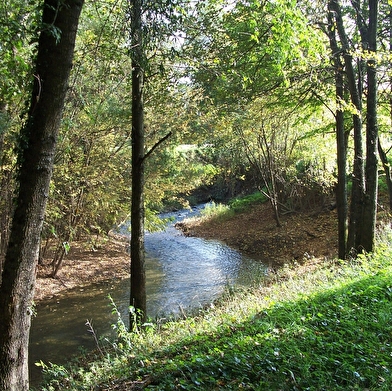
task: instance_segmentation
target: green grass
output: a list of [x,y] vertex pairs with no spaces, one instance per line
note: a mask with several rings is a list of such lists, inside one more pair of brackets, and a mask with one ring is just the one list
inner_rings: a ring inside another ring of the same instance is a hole
[[150,324],[138,333],[127,334],[119,322],[118,339],[110,344],[101,344],[102,354],[93,355],[67,368],[55,366],[46,369],[47,383],[40,390],[131,390],[130,382],[139,381],[144,390],[303,390],[392,390],[392,269],[391,262],[392,252],[388,243],[391,234],[387,233],[375,254],[348,263],[325,261],[311,268],[298,265],[287,267],[271,275],[264,281],[256,282],[252,289],[227,293],[219,302],[193,316],[164,324]]
[[249,195],[235,198],[229,204],[230,209],[231,209],[236,212],[240,212],[245,211],[250,209],[252,205],[266,202],[267,200],[266,196],[264,195],[259,191]]
[[230,218],[236,214],[249,210],[253,205],[262,203],[266,202],[265,196],[260,192],[256,192],[249,195],[238,197],[230,201],[227,205],[219,203],[212,202],[203,209],[201,213],[201,218],[208,219],[213,219],[219,221],[223,221]]

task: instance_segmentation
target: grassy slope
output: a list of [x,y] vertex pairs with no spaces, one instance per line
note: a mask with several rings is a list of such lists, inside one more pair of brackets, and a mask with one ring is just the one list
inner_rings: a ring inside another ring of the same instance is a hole
[[392,390],[392,267],[390,263],[392,252],[388,245],[389,239],[385,237],[377,253],[370,257],[363,257],[350,264],[328,261],[284,268],[262,281],[257,282],[252,290],[245,292],[229,292],[219,303],[188,318],[163,324],[150,324],[140,333],[126,334],[120,321],[117,325],[118,341],[100,345],[102,351],[68,368],[55,366],[46,369],[49,381],[40,390],[127,390],[140,389],[163,390],[236,390],[240,389],[259,390]]
[[390,372],[392,365],[392,285],[391,278],[392,268],[389,264],[390,250],[386,249],[373,260],[365,260],[349,266],[325,264],[317,269],[299,276],[292,270],[285,270],[285,276],[266,287],[255,288],[252,292],[239,292],[228,296],[215,308],[211,308],[198,316],[160,326],[152,325],[143,333],[130,335],[120,332],[117,343],[103,348],[105,357],[69,371],[54,366],[49,372],[57,377],[50,382],[53,386],[46,386],[41,390],[127,390],[138,384],[140,388],[163,390],[180,389],[231,390],[242,389],[267,390],[392,390],[392,376]]

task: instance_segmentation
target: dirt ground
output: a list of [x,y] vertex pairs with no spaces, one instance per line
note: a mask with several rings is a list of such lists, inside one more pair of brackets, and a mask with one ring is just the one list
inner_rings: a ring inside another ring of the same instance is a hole
[[185,222],[182,227],[186,234],[190,236],[197,236],[216,239],[221,241],[249,256],[269,263],[272,268],[294,260],[301,261],[313,258],[334,258],[337,254],[337,217],[336,210],[326,210],[315,212],[291,214],[281,217],[281,227],[277,226],[272,210],[268,203],[257,205],[250,211],[242,213],[232,219],[221,221],[214,221],[192,220]]
[[[336,257],[337,251],[337,225],[336,210],[282,216],[282,226],[277,228],[270,205],[266,204],[254,206],[251,211],[240,214],[231,219],[223,221],[210,221],[201,219],[185,221],[179,228],[183,230],[186,235],[217,239],[253,258],[268,262],[271,268],[275,268],[285,263],[295,260],[299,262],[303,261]],[[129,274],[129,256],[126,251],[126,241],[116,237],[104,238],[93,246],[81,242],[73,243],[56,278],[50,277],[51,271],[50,258],[45,260],[44,266],[40,266],[37,275],[37,280],[35,300],[39,301],[63,293],[69,289],[103,281],[127,278]]]
[[70,250],[63,260],[63,263],[55,278],[50,277],[52,273],[51,260],[50,255],[44,259],[44,264],[38,267],[35,295],[35,302],[58,295],[73,288],[86,286],[94,283],[106,281],[120,280],[129,276],[130,258],[126,250],[127,244],[125,239],[123,240],[114,237],[100,238],[92,247],[91,243],[81,242],[75,242],[71,243]]

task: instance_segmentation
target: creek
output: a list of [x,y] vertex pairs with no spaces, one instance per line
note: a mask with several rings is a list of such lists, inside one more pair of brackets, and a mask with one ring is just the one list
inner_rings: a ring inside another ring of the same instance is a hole
[[[180,316],[185,312],[203,307],[214,301],[229,287],[248,287],[259,277],[265,274],[267,267],[260,262],[246,257],[218,241],[185,236],[173,226],[177,222],[200,213],[201,207],[163,215],[172,219],[163,231],[145,234],[146,257],[147,305],[149,317],[159,319],[169,316]],[[37,314],[32,321],[29,356],[31,385],[36,386],[41,378],[41,370],[33,364],[41,360],[46,363],[63,364],[82,351],[91,350],[97,346],[94,337],[100,338],[111,334],[111,325],[118,321],[112,313],[112,306],[108,297],[110,295],[126,323],[128,318],[129,298],[129,279],[101,284],[97,284],[72,290],[61,296],[38,303],[36,310]],[[120,227],[120,233],[126,234],[126,227]],[[92,327],[86,324],[88,320]]]

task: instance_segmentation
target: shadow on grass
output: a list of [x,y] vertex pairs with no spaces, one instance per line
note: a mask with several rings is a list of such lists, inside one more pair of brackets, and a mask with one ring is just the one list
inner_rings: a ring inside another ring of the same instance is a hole
[[144,361],[142,366],[129,362],[130,378],[148,379],[148,389],[170,390],[174,389],[199,390],[235,390],[239,389],[260,390],[392,390],[392,377],[390,371],[392,364],[392,329],[391,276],[387,274],[378,274],[334,290],[324,292],[302,300],[278,304],[258,314],[243,324],[225,322],[217,329],[206,335],[198,335],[171,346]]

